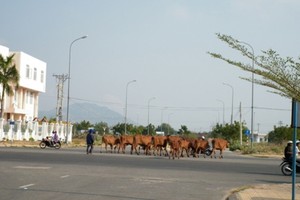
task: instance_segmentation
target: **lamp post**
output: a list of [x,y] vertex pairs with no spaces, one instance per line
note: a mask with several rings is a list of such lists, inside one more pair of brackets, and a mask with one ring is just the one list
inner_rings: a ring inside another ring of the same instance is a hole
[[136,80],[131,80],[133,81],[129,81],[126,86],[126,92],[125,107],[125,121],[124,119],[125,127],[125,136],[127,133],[127,101],[128,91],[128,87],[130,83],[136,82]]
[[154,97],[153,97],[149,99],[148,102],[148,128],[147,132],[149,136],[149,115],[150,111],[149,113],[150,107],[150,101],[154,100],[156,98]]
[[169,107],[163,107],[161,110],[161,133],[163,130],[162,126],[163,124],[163,111]]
[[72,46],[76,41],[87,38],[88,36],[86,35],[81,37],[80,37],[72,41],[69,47],[69,59],[68,76],[68,85],[67,102],[67,123],[66,134],[66,138],[65,142],[68,143],[69,129],[69,109],[70,93],[70,86],[71,70],[71,54]]
[[231,113],[231,124],[233,124],[233,108],[234,94],[234,90],[233,86],[229,85],[231,84],[223,83],[223,85],[229,86],[232,90],[232,98]]
[[168,116],[168,135],[169,135],[170,121],[170,116],[174,114],[175,113],[170,113]]
[[[253,128],[254,124],[253,126],[254,120],[254,72],[252,71],[251,92],[251,148],[253,148],[253,143],[254,137],[253,132],[254,126]],[[246,45],[251,48],[252,52],[252,70],[254,70],[254,62],[255,56],[253,47],[248,43],[242,41],[238,41],[238,42]]]
[[225,125],[225,105],[224,101],[217,99],[217,101],[221,102],[223,105],[223,125]]

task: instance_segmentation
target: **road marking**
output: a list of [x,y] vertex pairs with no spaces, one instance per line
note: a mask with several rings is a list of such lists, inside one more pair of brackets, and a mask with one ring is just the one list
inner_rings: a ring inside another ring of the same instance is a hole
[[19,187],[19,189],[26,189],[24,190],[29,189],[27,188],[36,184],[27,184],[29,185],[24,185]]
[[66,178],[70,176],[71,175],[65,175],[63,176],[59,177],[61,178]]
[[16,166],[13,168],[20,169],[42,169],[40,170],[50,169],[50,167],[42,167],[36,166],[38,167],[34,166]]

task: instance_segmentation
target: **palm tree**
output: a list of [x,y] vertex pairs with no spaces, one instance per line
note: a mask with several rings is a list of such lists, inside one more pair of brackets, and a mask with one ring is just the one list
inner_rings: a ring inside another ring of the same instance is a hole
[[14,93],[14,88],[18,88],[19,84],[19,80],[20,78],[19,73],[14,63],[13,62],[13,58],[15,54],[12,55],[5,58],[0,54],[0,84],[2,87],[2,91],[0,99],[0,109],[1,109],[0,113],[0,117],[3,118],[4,116],[4,98],[5,94],[12,96]]

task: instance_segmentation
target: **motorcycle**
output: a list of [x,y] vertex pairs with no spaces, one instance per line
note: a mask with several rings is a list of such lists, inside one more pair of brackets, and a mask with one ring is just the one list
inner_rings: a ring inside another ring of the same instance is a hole
[[210,147],[206,149],[204,153],[205,153],[206,156],[210,156],[212,153],[212,149]]
[[[291,176],[293,171],[292,166],[292,161],[287,159],[284,156],[282,159],[281,165],[280,163],[281,171],[282,173],[287,176]],[[300,173],[300,164],[297,160],[296,165],[296,173]]]
[[57,142],[55,142],[50,140],[46,138],[47,139],[43,138],[39,145],[41,149],[45,149],[47,147],[58,149],[60,149],[61,145],[61,143],[59,139]]

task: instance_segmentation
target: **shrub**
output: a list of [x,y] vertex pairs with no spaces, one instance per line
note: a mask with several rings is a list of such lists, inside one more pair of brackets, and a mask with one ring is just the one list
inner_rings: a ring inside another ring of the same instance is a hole
[[235,141],[236,142],[230,143],[229,148],[230,151],[242,150],[242,147],[239,142]]

